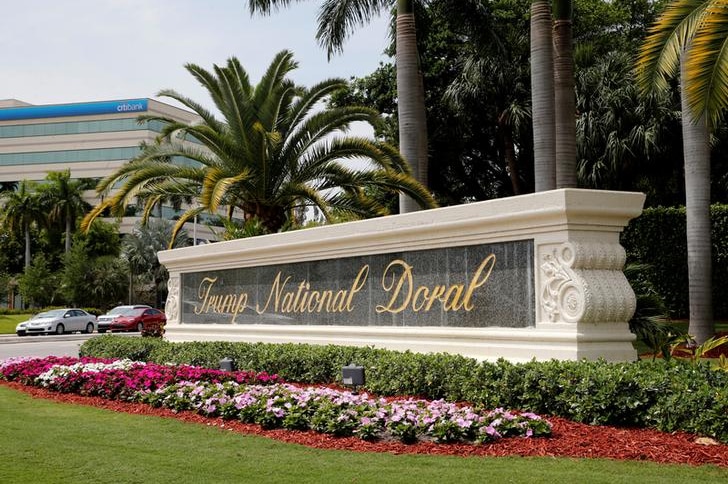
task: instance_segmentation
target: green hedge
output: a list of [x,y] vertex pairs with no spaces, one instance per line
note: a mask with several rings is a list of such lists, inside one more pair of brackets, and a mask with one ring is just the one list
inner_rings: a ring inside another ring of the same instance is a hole
[[563,417],[592,424],[648,427],[670,432],[680,430],[713,437],[728,444],[728,373],[710,369],[707,364],[693,365],[683,361],[622,363],[557,361],[514,364],[502,360],[495,363],[483,362],[457,355],[443,354],[424,354],[357,347],[229,342],[203,342],[173,343],[153,338],[130,338],[108,335],[88,340],[80,348],[81,356],[126,358],[161,363],[190,364],[215,368],[223,357],[234,358],[239,369],[276,373],[288,381],[306,383],[341,383],[341,366],[355,362],[366,368],[366,390],[382,396],[409,395],[453,401],[466,401],[489,408],[503,407]]
[[[685,207],[673,208],[658,207],[645,209],[641,216],[631,221],[621,237],[621,242],[627,252],[629,262],[643,263],[649,266],[644,276],[664,299],[672,317],[677,318],[687,318],[689,312],[687,262],[687,249]],[[711,205],[712,235],[713,301],[715,318],[728,319],[728,299],[725,295],[725,282],[728,278],[728,205],[717,205]]]

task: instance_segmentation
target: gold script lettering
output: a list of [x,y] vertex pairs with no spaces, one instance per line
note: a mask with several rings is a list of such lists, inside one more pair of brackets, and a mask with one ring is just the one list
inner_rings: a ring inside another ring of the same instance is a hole
[[[202,304],[199,310],[196,304],[194,308],[194,313],[199,315],[209,310],[209,304],[208,300],[209,300],[210,291],[217,280],[217,277],[211,278],[205,277],[201,282],[198,289],[198,298],[202,300]],[[208,310],[204,310],[206,305],[208,306]]]
[[485,284],[485,283],[489,278],[495,265],[496,258],[494,254],[491,254],[485,258],[472,277],[464,298],[464,306],[467,311],[471,311],[474,307],[471,301],[471,299],[475,290]]
[[282,294],[288,281],[291,279],[291,276],[286,277],[284,281],[281,284],[281,272],[279,271],[276,276],[271,288],[265,307],[261,310],[256,302],[256,311],[259,315],[265,313],[269,306],[273,297],[275,296],[275,299],[273,311],[278,313]]
[[464,310],[468,312],[475,308],[472,299],[476,290],[484,285],[490,277],[495,264],[496,258],[494,254],[489,254],[481,263],[472,276],[468,284],[437,285],[430,287],[423,285],[416,287],[413,272],[413,267],[399,259],[392,261],[385,269],[382,279],[382,287],[386,292],[391,293],[387,305],[377,305],[375,309],[376,313],[388,313],[397,314],[409,308],[414,312],[429,311],[435,303],[439,302],[445,312]]
[[[377,313],[387,312],[395,314],[399,313],[405,310],[409,303],[412,296],[412,267],[402,260],[396,259],[386,267],[382,277],[382,286],[386,292],[393,290],[392,296],[386,306],[377,305],[375,309]],[[402,303],[396,307],[394,306],[399,297],[400,292],[406,283],[407,291],[403,298]],[[401,268],[402,272],[398,279],[395,273],[397,268]],[[391,269],[392,273],[392,279],[389,285],[387,279]],[[395,288],[395,280],[397,281]]]

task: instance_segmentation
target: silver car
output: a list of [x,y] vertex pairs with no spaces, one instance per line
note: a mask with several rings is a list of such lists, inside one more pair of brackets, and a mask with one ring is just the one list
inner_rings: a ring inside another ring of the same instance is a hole
[[19,336],[50,333],[61,334],[78,331],[88,333],[92,333],[96,326],[96,317],[81,309],[73,308],[51,310],[37,314],[27,321],[20,323],[16,326],[16,334]]
[[111,323],[118,317],[123,315],[129,311],[136,309],[146,309],[151,307],[149,305],[123,305],[115,307],[105,314],[98,317],[97,320],[97,328],[99,333],[104,333],[108,330],[110,330]]

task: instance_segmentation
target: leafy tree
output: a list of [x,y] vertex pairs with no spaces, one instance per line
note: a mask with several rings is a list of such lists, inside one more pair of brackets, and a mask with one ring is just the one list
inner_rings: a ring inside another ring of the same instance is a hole
[[90,180],[70,180],[70,169],[60,172],[49,172],[45,178],[49,183],[43,184],[38,187],[38,193],[41,206],[47,210],[49,222],[61,223],[64,227],[65,237],[65,252],[70,251],[75,222],[77,218],[86,212],[92,207],[83,198],[83,191],[93,188]]
[[[23,244],[16,235],[8,226],[4,224],[0,226],[0,271],[12,274],[17,274],[23,271],[24,264],[24,249]],[[0,219],[2,218],[0,214]]]
[[45,307],[50,306],[58,301],[59,278],[51,269],[48,261],[43,254],[39,254],[34,257],[31,265],[26,267],[24,272],[19,279],[19,291],[25,302],[32,307]]
[[130,272],[129,277],[129,303],[132,304],[135,299],[133,280],[148,281],[152,283],[156,307],[162,307],[162,303],[166,299],[168,275],[166,268],[158,261],[157,253],[168,248],[177,248],[189,245],[189,240],[184,229],[175,234],[173,224],[163,219],[149,219],[146,224],[137,224],[131,234],[125,236],[122,245],[122,257],[128,264]]
[[85,245],[85,250],[90,257],[110,256],[117,257],[120,255],[122,242],[120,237],[118,225],[113,223],[109,223],[99,219],[95,219],[91,224],[87,232],[77,232],[74,237],[74,243],[79,240],[83,241]]
[[0,271],[0,302],[6,301],[10,290],[11,275],[5,272]]
[[[520,140],[531,125],[527,84],[525,80],[528,76],[525,53],[528,49],[526,36],[518,29],[494,25],[504,11],[478,8],[479,2],[466,2],[453,9],[448,17],[456,32],[466,34],[472,41],[460,47],[459,57],[456,64],[456,75],[444,92],[443,101],[452,104],[453,111],[458,113],[470,109],[485,109],[493,114],[489,120],[492,124],[493,148],[498,155],[501,172],[505,174],[510,182],[510,193],[518,195],[530,190],[530,179],[524,180],[525,171],[530,171],[529,157],[519,157]],[[446,11],[451,8],[447,2],[443,4]],[[522,166],[525,161],[528,165],[527,170]],[[505,43],[510,45],[510,49],[505,49]],[[491,42],[493,36],[497,42]]]
[[[399,148],[404,158],[410,165],[413,177],[424,186],[428,186],[428,145],[424,85],[419,62],[418,46],[415,25],[415,7],[423,2],[414,0],[326,0],[322,4],[318,17],[319,21],[317,39],[327,49],[329,56],[333,53],[342,51],[344,42],[357,26],[365,24],[382,11],[395,7],[396,15],[396,77],[399,125]],[[292,0],[248,0],[251,13],[268,13],[275,7],[288,5]],[[417,205],[413,199],[400,196],[400,213],[418,210]]]
[[124,299],[128,269],[122,260],[117,257],[108,255],[95,256],[89,248],[87,240],[80,238],[76,238],[70,251],[64,255],[64,268],[61,274],[61,290],[67,303],[78,306],[87,306],[91,305],[101,308],[107,308],[116,304]]
[[612,190],[643,191],[648,195],[648,204],[676,203],[675,198],[669,199],[660,194],[667,193],[675,194],[675,186],[682,182],[682,178],[675,175],[681,171],[681,158],[671,155],[680,150],[679,122],[680,118],[679,103],[674,92],[659,92],[641,97],[634,81],[633,59],[628,52],[613,51],[604,55],[582,60],[582,66],[577,72],[576,80],[577,92],[577,142],[578,152],[577,163],[579,179],[582,186]]
[[23,180],[15,191],[5,191],[0,193],[0,203],[3,209],[2,222],[12,230],[23,234],[25,242],[25,254],[24,259],[26,268],[31,265],[31,229],[33,225],[45,222],[45,214],[39,201],[39,197],[35,191],[35,184],[29,181]]
[[[408,194],[427,208],[436,205],[429,192],[409,175],[407,164],[391,146],[381,142],[350,136],[331,137],[354,121],[377,122],[377,113],[355,105],[312,112],[315,106],[331,93],[346,86],[343,81],[336,79],[327,80],[309,89],[297,87],[285,76],[297,66],[289,51],[279,53],[257,86],[251,85],[247,75],[237,59],[231,58],[225,67],[214,66],[214,74],[194,65],[185,66],[209,92],[224,121],[219,120],[199,104],[173,91],[163,91],[159,94],[174,99],[197,113],[202,121],[198,123],[185,123],[159,116],[143,116],[144,120],[160,120],[166,125],[161,134],[160,143],[148,146],[139,156],[102,181],[96,189],[103,194],[114,186],[119,188],[90,212],[82,223],[83,228],[109,207],[121,215],[126,205],[139,195],[199,195],[199,205],[186,210],[175,225],[174,235],[187,222],[203,211],[214,213],[226,206],[230,217],[234,208],[241,209],[246,218],[258,217],[270,232],[280,231],[293,211],[305,206],[317,207],[325,214],[336,208],[370,216],[385,213],[387,209],[365,195],[364,189],[371,186]],[[195,137],[207,149],[181,144],[172,139],[175,133]],[[370,160],[374,169],[358,170],[346,167],[341,160]],[[184,157],[197,163],[177,163],[174,157]]]

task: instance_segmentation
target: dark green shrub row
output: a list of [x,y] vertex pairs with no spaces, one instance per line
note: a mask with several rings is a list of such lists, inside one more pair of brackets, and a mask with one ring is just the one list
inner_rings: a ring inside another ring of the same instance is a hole
[[80,350],[81,356],[129,358],[160,363],[182,363],[216,368],[223,357],[234,358],[239,369],[276,373],[288,381],[323,384],[341,382],[341,367],[350,363],[361,364],[366,370],[366,389],[382,396],[411,395],[434,399],[443,398],[452,401],[466,401],[489,408],[503,407],[565,417],[579,422],[625,426],[649,427],[667,431],[681,430],[713,437],[728,443],[728,372],[712,370],[705,364],[695,365],[683,361],[622,363],[556,361],[515,364],[504,361],[490,363],[450,354],[425,354],[356,347],[252,343],[216,342],[171,343],[155,338],[127,338],[109,335],[85,341]]
[[[673,208],[657,207],[645,209],[641,216],[631,221],[622,234],[621,241],[627,252],[629,261],[647,265],[644,276],[663,298],[672,316],[676,318],[687,318],[689,309],[688,298],[687,255],[685,207]],[[712,234],[713,301],[715,318],[728,318],[728,300],[724,293],[724,282],[728,277],[728,205],[711,205]]]

